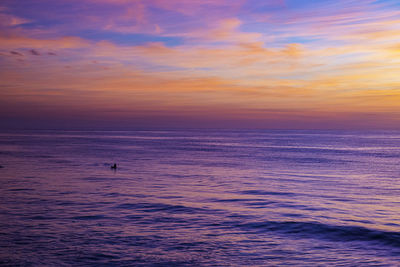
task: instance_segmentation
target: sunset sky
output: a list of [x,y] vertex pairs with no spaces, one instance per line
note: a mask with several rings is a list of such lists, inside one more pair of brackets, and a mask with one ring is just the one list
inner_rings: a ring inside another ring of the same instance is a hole
[[0,5],[0,110],[1,128],[131,129],[162,128],[255,128],[278,129],[400,129],[400,1],[342,0],[17,0],[1,0]]

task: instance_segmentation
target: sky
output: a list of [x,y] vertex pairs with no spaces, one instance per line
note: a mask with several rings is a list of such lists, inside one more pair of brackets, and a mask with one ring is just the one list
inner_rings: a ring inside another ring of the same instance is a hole
[[0,128],[47,129],[118,129],[201,128],[313,129],[400,129],[400,1],[393,0],[161,0],[1,0],[0,6]]

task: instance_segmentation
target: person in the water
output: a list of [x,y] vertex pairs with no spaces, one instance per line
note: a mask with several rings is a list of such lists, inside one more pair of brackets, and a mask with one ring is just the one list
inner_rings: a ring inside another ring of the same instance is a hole
[[111,167],[111,169],[117,169],[117,164],[115,162]]

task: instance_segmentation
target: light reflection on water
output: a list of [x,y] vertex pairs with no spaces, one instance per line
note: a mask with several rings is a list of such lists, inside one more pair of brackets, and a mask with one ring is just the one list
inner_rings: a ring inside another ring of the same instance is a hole
[[[123,266],[150,265],[181,266],[314,265],[396,265],[400,258],[400,164],[400,134],[395,132],[373,132],[241,131],[199,131],[71,132],[70,131],[5,133],[0,134],[0,175],[0,264],[5,266],[70,265],[112,265]],[[109,168],[115,161],[119,166],[116,172]]]

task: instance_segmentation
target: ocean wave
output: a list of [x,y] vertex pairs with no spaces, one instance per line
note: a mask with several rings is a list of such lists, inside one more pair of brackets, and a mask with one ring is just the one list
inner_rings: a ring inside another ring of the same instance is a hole
[[113,208],[118,209],[139,210],[143,212],[158,212],[179,213],[196,213],[203,212],[201,213],[208,212],[208,210],[207,209],[197,208],[184,206],[182,205],[172,205],[160,203],[125,203],[119,205]]
[[254,190],[245,190],[240,192],[241,194],[252,195],[282,195],[293,196],[297,194],[290,192],[276,192],[272,191]]
[[312,238],[323,239],[331,241],[346,242],[357,241],[376,242],[390,246],[400,248],[400,232],[394,232],[370,229],[359,226],[350,226],[332,225],[315,222],[309,222],[287,221],[280,222],[276,221],[265,221],[267,222],[262,222],[240,223],[235,226],[247,230],[261,232],[279,232],[284,234],[295,235],[301,238]]

